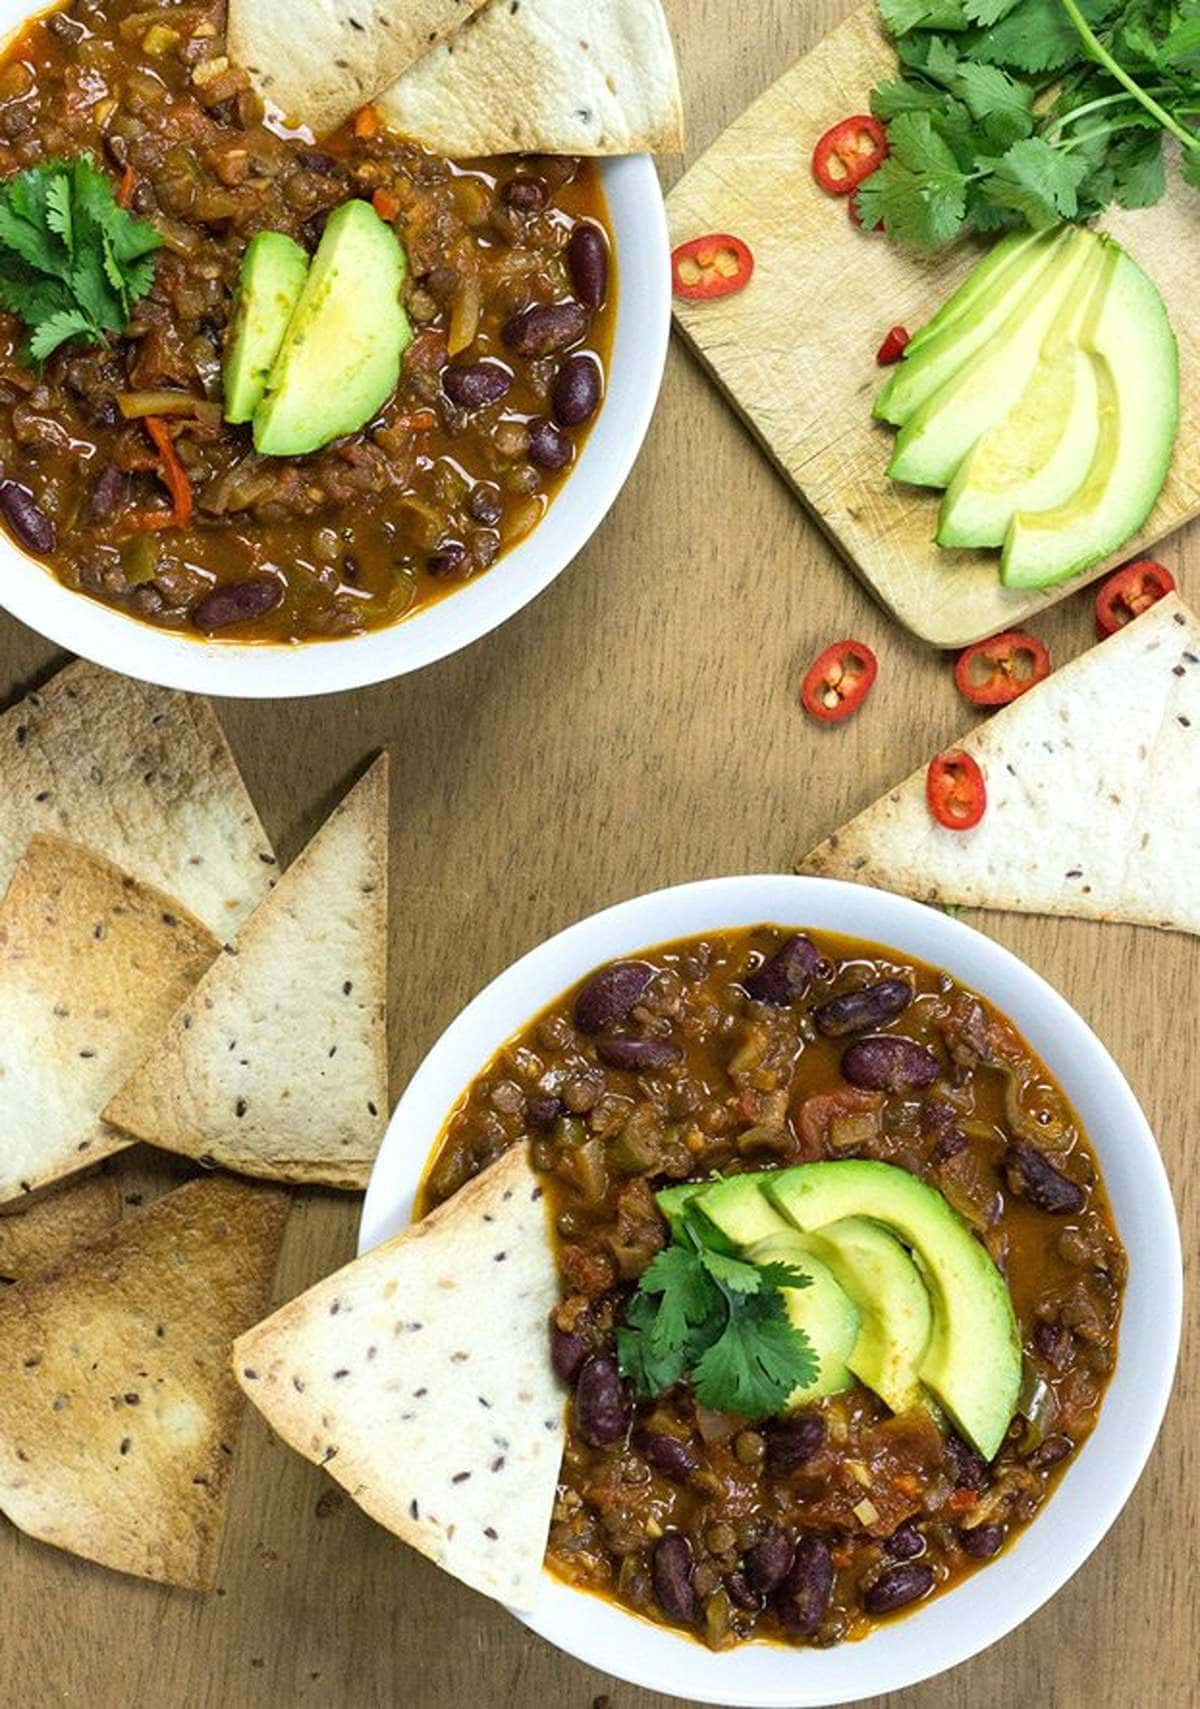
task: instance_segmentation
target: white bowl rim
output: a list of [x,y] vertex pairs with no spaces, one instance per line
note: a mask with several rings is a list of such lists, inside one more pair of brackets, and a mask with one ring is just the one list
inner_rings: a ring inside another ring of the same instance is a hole
[[[606,398],[574,467],[539,526],[489,571],[395,625],[343,639],[295,644],[225,642],[160,630],[60,584],[49,567],[24,552],[0,529],[0,606],[40,635],[82,658],[137,679],[180,690],[236,698],[297,698],[351,690],[387,681],[435,663],[488,634],[541,594],[585,547],[624,487],[652,420],[664,372],[670,327],[670,256],[664,199],[652,156],[634,155],[597,161],[613,229],[618,292],[613,350]],[[27,17],[26,0],[0,0],[0,30]]]
[[1178,1224],[1165,1171],[1148,1124],[1118,1066],[1084,1020],[1047,982],[1008,950],[956,918],[890,893],[821,878],[766,874],[700,880],[632,898],[579,921],[534,948],[495,978],[452,1022],[419,1066],[395,1109],[369,1184],[359,1231],[360,1254],[407,1225],[422,1174],[442,1122],[474,1074],[538,1011],[595,965],[678,937],[763,922],[846,932],[931,962],[987,995],[1020,1029],[1072,1098],[1097,1152],[1130,1265],[1117,1363],[1096,1429],[1077,1455],[1051,1501],[1055,1530],[1040,1516],[1002,1556],[947,1595],[857,1642],[818,1652],[756,1643],[718,1654],[543,1574],[538,1607],[518,1617],[532,1630],[587,1664],[635,1685],[694,1701],[759,1709],[814,1709],[902,1689],[963,1662],[1012,1631],[1061,1588],[1097,1546],[1131,1495],[1156,1438],[1171,1390],[1179,1345],[1182,1308],[1182,1264]]

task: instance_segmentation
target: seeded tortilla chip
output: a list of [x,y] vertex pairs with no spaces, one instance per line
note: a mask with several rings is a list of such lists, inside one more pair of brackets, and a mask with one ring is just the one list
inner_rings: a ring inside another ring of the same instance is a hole
[[684,145],[682,107],[673,45],[660,0],[525,0],[517,7],[508,0],[493,0],[473,20],[426,55],[376,101],[388,125],[437,153],[452,157],[529,151],[599,156],[649,152],[681,152]]
[[364,1187],[386,1123],[389,1109],[386,1025],[388,758],[383,754],[328,819],[211,971],[169,1022],[163,1035],[104,1111],[105,1119],[131,1137],[254,1176],[354,1189]]
[[464,1583],[516,1609],[534,1605],[563,1449],[563,1394],[549,1363],[547,1317],[558,1296],[556,1269],[541,1188],[523,1147],[515,1147],[427,1218],[308,1291],[241,1338],[234,1348],[234,1375],[275,1432],[299,1453],[326,1469],[370,1516]]
[[476,11],[483,0],[305,0],[299,8],[294,0],[230,0],[228,11],[228,52],[234,63],[245,68],[263,98],[319,136],[336,128],[442,39],[460,27]]
[[1200,621],[1173,594],[1112,637],[1059,670],[966,736],[959,745],[976,759],[985,774],[989,806],[979,827],[963,833],[938,827],[925,804],[925,770],[921,770],[804,857],[798,870],[892,889],[926,902],[1091,918],[1200,933],[1200,886],[1196,879],[1200,838]]
[[242,1402],[228,1367],[230,1344],[267,1305],[288,1207],[285,1193],[220,1178],[191,1181],[70,1256],[56,1269],[0,1293],[0,1509],[27,1534],[122,1572],[198,1590],[213,1587]]
[[211,705],[205,700],[134,681],[78,661],[0,717],[0,890],[6,885],[33,832],[46,831],[85,846],[174,897],[223,939],[233,934],[271,886],[276,860]]
[[102,857],[57,838],[38,834],[18,864],[0,908],[0,1201],[12,1199],[88,1166],[129,1143],[100,1121],[100,1112],[220,950],[218,941],[171,898],[136,880]]
[[16,1201],[6,1208],[10,1214],[0,1214],[0,1283],[11,1282],[39,1272],[59,1262],[69,1251],[113,1226],[122,1216],[122,1203],[119,1188],[111,1176],[99,1173],[63,1184],[37,1196],[27,1204]]

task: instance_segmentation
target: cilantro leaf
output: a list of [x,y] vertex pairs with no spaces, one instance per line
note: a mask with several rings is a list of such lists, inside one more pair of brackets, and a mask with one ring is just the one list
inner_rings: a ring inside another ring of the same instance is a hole
[[658,1253],[642,1276],[639,1287],[626,1310],[625,1327],[617,1331],[618,1362],[641,1393],[652,1396],[678,1383],[687,1369],[720,1332],[724,1315],[721,1295],[696,1251],[673,1245]]
[[869,230],[880,224],[898,242],[922,249],[936,248],[959,235],[966,209],[966,178],[957,170],[924,176],[911,170],[890,156],[875,173],[865,180],[856,193],[857,208],[864,227]]
[[972,117],[979,121],[1000,116],[1032,126],[1033,91],[1030,86],[1017,81],[1001,68],[993,65],[962,62],[957,69],[955,90],[967,107]]
[[964,8],[971,22],[981,25],[990,25],[996,23],[1014,9],[1019,0],[964,0]]
[[1132,209],[1154,206],[1166,192],[1166,170],[1163,151],[1163,132],[1156,130],[1152,132],[1140,131],[1122,138],[1110,150],[1109,159],[1114,178],[1113,194],[1121,206]]
[[90,332],[91,324],[87,317],[77,309],[65,309],[41,320],[30,336],[28,342],[29,355],[36,362],[42,362],[62,343],[76,336]]
[[889,128],[889,143],[892,157],[912,172],[933,175],[956,174],[958,169],[956,158],[947,143],[935,129],[931,115],[926,112],[911,112],[899,115]]
[[883,23],[891,34],[898,37],[906,35],[918,27],[932,29],[962,29],[967,26],[968,18],[962,0],[880,0],[880,11]]
[[1196,151],[1189,151],[1184,154],[1181,164],[1181,174],[1185,182],[1194,187],[1200,188],[1200,150]]
[[1051,226],[1062,220],[1074,220],[1078,211],[1077,189],[1089,171],[1088,160],[1056,150],[1043,138],[1032,137],[1015,142],[997,163],[987,191],[996,203],[1019,211],[1034,229]]
[[807,1387],[816,1381],[820,1365],[809,1338],[789,1321],[781,1294],[763,1291],[747,1298],[739,1312],[731,1317],[724,1331],[699,1360],[693,1378],[697,1400],[715,1410],[740,1413],[754,1420],[780,1412],[797,1386]]

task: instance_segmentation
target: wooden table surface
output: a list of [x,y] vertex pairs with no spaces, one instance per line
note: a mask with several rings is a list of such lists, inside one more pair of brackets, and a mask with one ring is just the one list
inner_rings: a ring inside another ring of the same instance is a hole
[[[422,674],[358,694],[296,704],[226,703],[219,708],[268,828],[289,860],[366,756],[386,744],[393,759],[392,1057],[394,1095],[461,1004],[509,961],[575,918],[646,889],[706,875],[789,868],[795,856],[960,732],[966,721],[945,660],[917,645],[873,607],[687,357],[674,347],[650,440],[614,513],[572,569],[502,631]],[[255,1414],[244,1424],[219,1589],[207,1599],[107,1574],[0,1526],[0,1703],[13,1709],[245,1709],[306,1704],[355,1709],[664,1709],[675,1700],[625,1687],[563,1656],[375,1528],[321,1473],[274,1442]],[[1195,1659],[1200,1652],[1200,1315],[1192,1292],[1177,1392],[1148,1471],[1109,1539],[1053,1603],[1000,1645],[948,1676],[878,1702],[907,1708],[1186,1709],[1200,1701]],[[1186,1255],[1200,1243],[1200,1202],[1188,1164],[1200,1094],[1200,1013],[1196,940],[1084,923],[981,914],[973,922],[1023,956],[1078,1007],[1122,1063],[1159,1137],[1181,1211]],[[671,0],[694,155],[847,9],[842,0]],[[797,677],[819,646],[850,633],[876,648],[882,670],[870,707],[844,730],[821,732],[797,710]],[[297,1200],[277,1291],[287,1298],[353,1255],[358,1200],[312,1193]],[[0,614],[0,692],[6,697],[52,666],[55,649]],[[1090,601],[1075,596],[1034,624],[1061,661],[1090,641]],[[1200,532],[1161,553],[1200,600]],[[829,313],[854,314],[854,279]]]

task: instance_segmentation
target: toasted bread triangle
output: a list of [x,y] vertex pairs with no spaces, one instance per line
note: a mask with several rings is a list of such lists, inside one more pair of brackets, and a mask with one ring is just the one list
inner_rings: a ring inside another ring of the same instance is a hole
[[547,1318],[559,1292],[543,1193],[524,1146],[515,1146],[425,1219],[329,1277],[241,1337],[232,1354],[236,1378],[271,1426],[292,1448],[329,1472],[373,1518],[463,1582],[511,1606],[528,1609],[536,1597],[562,1451],[564,1394],[550,1366]]
[[801,859],[797,870],[895,890],[927,902],[1099,919],[1200,933],[1200,886],[1196,878],[1200,833],[1200,620],[1172,594],[1112,637],[1060,669],[967,735],[959,745],[976,758],[985,775],[989,806],[979,827],[967,832],[946,831],[933,820],[926,804],[923,768]]
[[242,1401],[227,1364],[234,1338],[260,1315],[269,1297],[289,1202],[283,1192],[219,1177],[190,1182],[71,1254],[56,1267],[0,1293],[0,1509],[27,1534],[119,1571],[199,1590],[214,1583]]
[[167,1026],[166,1031],[103,1112],[106,1121],[130,1137],[253,1176],[355,1189],[365,1185],[389,1113],[386,1040],[388,767],[385,753],[341,802]]

